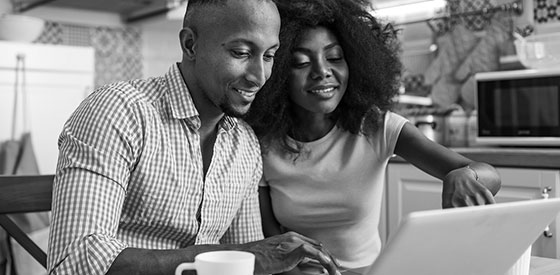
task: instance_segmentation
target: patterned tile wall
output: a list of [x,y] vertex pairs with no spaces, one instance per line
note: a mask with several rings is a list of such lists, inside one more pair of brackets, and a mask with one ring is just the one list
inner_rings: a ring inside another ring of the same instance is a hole
[[534,20],[536,24],[550,23],[555,22],[557,23],[560,22],[560,0],[534,0]]
[[462,22],[462,24],[471,30],[478,31],[483,30],[489,24],[491,19],[493,15],[492,13],[478,13],[478,11],[489,9],[493,7],[493,5],[490,0],[468,0],[458,1],[450,0],[448,1],[451,13],[451,14],[458,13],[465,14],[463,17],[459,17]]
[[[448,18],[441,20],[433,20],[429,22],[433,29],[441,33],[444,33],[448,31],[458,24],[464,25],[467,29],[477,31],[484,30],[489,23],[493,15],[492,13],[482,14],[469,14],[474,12],[492,8],[496,6],[496,1],[490,0],[447,0],[449,11],[451,15],[456,14],[465,14],[467,15]],[[534,24],[560,23],[560,0],[528,0],[533,2],[533,14]],[[502,3],[513,3],[517,0],[509,0],[511,1],[498,1]]]
[[95,52],[95,87],[97,87],[117,81],[139,78],[142,76],[141,32],[138,28],[132,27],[117,28],[85,26],[54,22],[48,21],[43,32],[34,43],[55,44],[77,46],[89,46],[94,48]]
[[447,0],[448,9],[451,16],[442,19],[430,20],[429,23],[432,29],[440,34],[448,32],[453,29],[457,25],[462,25],[472,31],[482,31],[490,24],[493,16],[492,12],[485,13],[479,11],[489,10],[495,6],[494,1],[488,0]]

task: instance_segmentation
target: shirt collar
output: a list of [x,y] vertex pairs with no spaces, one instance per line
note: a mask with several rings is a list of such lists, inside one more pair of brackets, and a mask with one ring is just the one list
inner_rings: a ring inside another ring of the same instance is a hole
[[[189,90],[183,78],[180,70],[178,66],[180,64],[173,64],[165,76],[166,79],[169,97],[169,104],[172,117],[176,119],[186,119],[191,122],[195,129],[199,129],[200,125],[199,113],[196,108]],[[236,118],[225,115],[219,125],[227,131],[237,126],[238,122]]]

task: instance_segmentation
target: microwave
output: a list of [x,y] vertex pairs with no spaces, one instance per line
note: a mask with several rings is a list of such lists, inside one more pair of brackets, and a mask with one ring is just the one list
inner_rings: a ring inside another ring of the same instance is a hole
[[475,77],[476,84],[475,89],[475,103],[477,111],[478,132],[475,138],[476,144],[504,146],[549,146],[553,147],[560,146],[560,68],[553,69],[534,69],[477,73]]

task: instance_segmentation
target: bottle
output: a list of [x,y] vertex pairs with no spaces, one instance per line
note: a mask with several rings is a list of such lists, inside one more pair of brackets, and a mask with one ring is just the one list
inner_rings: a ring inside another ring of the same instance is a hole
[[458,109],[452,112],[447,118],[446,123],[446,127],[445,144],[449,147],[463,147],[467,146],[467,116],[462,108],[458,108]]
[[468,119],[467,127],[468,139],[468,145],[469,147],[473,147],[477,145],[476,142],[476,138],[478,134],[478,119],[477,110],[473,110],[470,115]]

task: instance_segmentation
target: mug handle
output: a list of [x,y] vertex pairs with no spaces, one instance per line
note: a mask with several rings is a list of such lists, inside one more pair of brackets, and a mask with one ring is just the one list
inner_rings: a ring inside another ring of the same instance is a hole
[[196,268],[194,263],[182,263],[178,265],[175,271],[175,275],[182,275],[182,271],[187,270],[195,270]]

